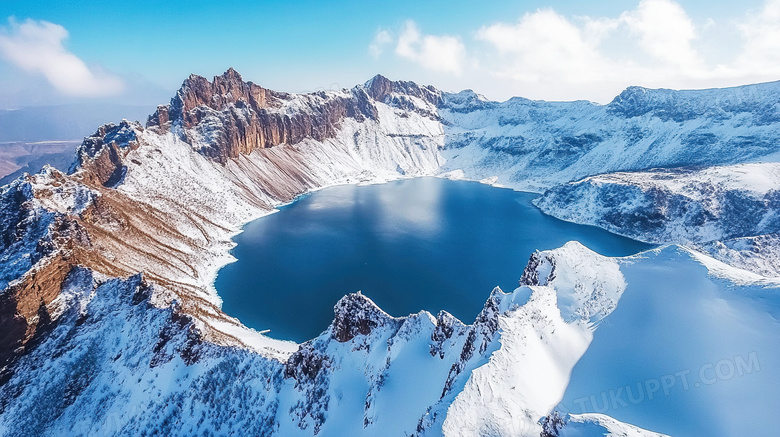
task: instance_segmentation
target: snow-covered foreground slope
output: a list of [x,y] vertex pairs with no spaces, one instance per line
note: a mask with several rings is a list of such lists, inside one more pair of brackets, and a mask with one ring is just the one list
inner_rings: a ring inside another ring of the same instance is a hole
[[[775,110],[778,83],[692,93],[631,88],[605,107],[584,102],[552,103],[513,99],[504,103],[488,102],[469,92],[450,94],[409,82],[391,82],[380,76],[350,90],[297,95],[276,92],[245,82],[232,69],[211,81],[192,75],[168,105],[160,106],[145,127],[133,122],[103,126],[83,143],[69,175],[47,168],[41,174],[22,178],[0,192],[0,435],[450,435],[539,435],[564,425],[559,435],[657,435],[615,419],[653,430],[686,433],[697,426],[726,435],[739,426],[760,433],[771,428],[771,416],[729,414],[727,399],[707,402],[724,420],[705,428],[700,398],[691,398],[691,428],[678,427],[668,411],[643,403],[628,416],[594,411],[543,420],[585,380],[587,391],[605,388],[580,371],[583,360],[616,362],[617,358],[592,352],[595,342],[616,346],[621,338],[610,336],[612,324],[629,333],[631,317],[620,319],[621,297],[663,294],[646,284],[664,284],[677,299],[695,301],[694,317],[704,310],[733,324],[733,342],[715,348],[725,332],[694,327],[668,355],[656,352],[657,368],[634,362],[627,375],[645,376],[640,370],[699,364],[684,360],[730,353],[732,344],[752,345],[761,356],[760,386],[745,386],[769,407],[777,407],[762,388],[778,386],[771,375],[779,368],[770,347],[777,342],[775,283],[677,246],[626,260],[603,258],[576,243],[532,256],[519,288],[508,294],[494,289],[479,317],[469,326],[444,313],[391,317],[362,295],[347,295],[336,305],[334,322],[324,334],[302,345],[270,339],[223,313],[212,283],[218,269],[230,260],[231,237],[247,222],[304,193],[334,184],[375,182],[426,175],[474,179],[537,191],[583,176],[655,166],[731,164],[774,157],[780,119]],[[620,186],[604,208],[579,211],[597,217],[664,205],[662,196],[648,204],[641,191],[645,183],[670,192],[682,216],[704,220],[695,231],[659,220],[649,220],[647,234],[693,240],[730,263],[770,271],[778,264],[762,255],[777,246],[774,236],[754,237],[774,229],[775,166],[755,164],[699,171],[694,186],[675,179],[676,172],[651,172],[602,176],[552,189],[542,202],[582,186]],[[657,323],[675,318],[687,309],[678,305],[656,311]],[[599,189],[586,188],[570,198],[599,196]],[[752,208],[747,222],[738,221],[745,206]],[[760,170],[760,179],[743,172],[744,168]]]
[[634,425],[677,436],[698,436],[773,435],[777,429],[773,415],[780,405],[776,390],[780,383],[780,352],[776,346],[780,340],[780,297],[777,280],[745,283],[743,273],[704,256],[679,247],[671,246],[636,256],[621,267],[627,286],[616,309],[597,329],[590,347],[577,364],[560,409],[574,413],[601,413]]
[[[172,309],[159,309],[150,302],[153,292],[140,275],[125,280],[107,279],[80,268],[71,272],[55,304],[59,322],[32,352],[21,358],[11,379],[3,385],[1,435],[71,435],[75,434],[172,435],[249,433],[259,435],[402,435],[407,434],[442,435],[442,422],[458,416],[446,413],[451,401],[471,412],[476,406],[467,394],[472,381],[471,370],[485,363],[493,351],[504,351],[510,344],[522,350],[528,329],[541,330],[548,339],[534,344],[540,354],[527,354],[516,363],[540,372],[558,355],[568,356],[553,387],[541,387],[526,376],[527,388],[538,387],[532,392],[521,390],[505,393],[506,399],[528,411],[527,417],[494,417],[493,423],[517,419],[530,435],[540,429],[536,423],[561,398],[571,367],[591,339],[588,314],[597,319],[612,310],[623,286],[615,261],[603,260],[614,271],[612,281],[597,281],[592,276],[582,277],[579,288],[556,288],[551,284],[522,287],[507,295],[496,288],[473,325],[467,327],[444,312],[435,317],[426,312],[393,319],[360,294],[346,296],[335,306],[335,318],[329,329],[283,362],[242,348],[219,346],[201,340],[191,331],[192,319]],[[556,254],[541,255],[563,272],[569,265],[582,265],[581,256],[598,256],[574,244]],[[531,282],[550,271],[550,263],[533,268],[533,263],[525,275]],[[561,315],[556,306],[556,293],[571,304]],[[542,322],[548,318],[556,323],[552,330]],[[561,350],[568,344],[579,345],[572,351]],[[509,324],[519,329],[507,331]]]

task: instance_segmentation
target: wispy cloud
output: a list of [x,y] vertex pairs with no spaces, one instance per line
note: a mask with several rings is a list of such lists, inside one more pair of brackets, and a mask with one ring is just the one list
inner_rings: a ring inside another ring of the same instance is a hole
[[580,83],[595,80],[609,73],[610,65],[598,50],[592,35],[568,20],[550,8],[526,14],[517,23],[499,23],[483,27],[477,32],[475,38],[479,41],[488,43],[491,48],[498,52],[498,59],[491,71],[495,74],[509,77],[522,82],[562,81]]
[[[447,35],[434,35],[422,34],[417,25],[414,21],[409,20],[404,25],[396,40],[395,55],[418,64],[424,68],[429,70],[458,75],[462,72],[466,57],[466,48],[458,37]],[[390,44],[393,40],[391,34],[385,31],[377,34],[370,49],[376,46],[373,44],[380,40],[383,44]],[[378,57],[381,51],[372,51]]]
[[681,5],[669,0],[641,0],[635,10],[625,11],[617,17],[566,17],[549,8],[526,14],[514,23],[498,23],[482,27],[475,37],[503,55],[504,63],[492,69],[492,75],[508,77],[528,87],[555,88],[579,97],[606,100],[619,91],[615,86],[637,85],[675,87],[697,85],[697,80],[712,79],[719,73],[705,64],[704,57],[694,48],[700,34],[696,26]]
[[384,29],[379,29],[376,33],[374,38],[369,46],[369,53],[376,59],[380,57],[384,51],[386,46],[393,42],[393,36],[389,31]]
[[53,23],[28,19],[20,23],[13,19],[9,19],[8,27],[0,27],[0,56],[11,64],[29,73],[43,76],[55,89],[67,95],[83,97],[96,97],[119,94],[123,88],[122,80],[97,68],[90,68],[78,57],[66,49],[63,44],[69,34],[64,27]]
[[748,14],[746,18],[737,25],[744,40],[744,48],[735,64],[744,68],[750,68],[758,72],[763,72],[771,74],[780,74],[780,0],[769,0],[759,11]]

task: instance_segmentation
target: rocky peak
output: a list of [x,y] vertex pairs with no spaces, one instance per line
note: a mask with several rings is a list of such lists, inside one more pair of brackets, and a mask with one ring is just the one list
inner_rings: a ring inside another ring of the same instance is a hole
[[123,160],[127,153],[139,146],[138,135],[144,130],[139,123],[123,120],[119,124],[109,123],[99,127],[93,135],[86,137],[77,150],[74,162],[67,173],[72,174],[80,170],[84,170],[83,177],[107,187],[113,187],[122,181],[126,169]]
[[97,129],[95,133],[85,138],[77,151],[77,159],[84,158],[94,158],[103,148],[103,146],[113,143],[120,147],[127,147],[132,142],[136,140],[137,132],[144,129],[136,122],[131,122],[127,120],[122,120],[119,124],[111,123],[104,124]]
[[203,106],[218,111],[222,111],[230,105],[242,102],[250,106],[255,112],[263,108],[280,106],[279,100],[284,94],[274,92],[257,85],[252,82],[244,82],[240,74],[231,67],[223,75],[215,76],[210,83],[205,77],[193,74],[186,79],[177,93],[171,100],[169,105],[158,107],[157,111],[148,118],[147,127],[158,126],[164,129],[169,121],[180,120],[184,128],[190,128],[196,125],[202,118],[202,112],[194,110]]
[[445,355],[445,342],[450,341],[466,333],[467,327],[459,320],[446,311],[440,311],[436,317],[436,324],[431,336],[430,355],[437,356],[442,360]]
[[368,335],[376,328],[382,326],[390,325],[396,328],[401,323],[379,308],[372,300],[358,292],[346,295],[339,300],[334,308],[334,320],[331,325],[331,333],[334,339],[340,342],[346,342],[351,340],[358,335]]
[[[370,97],[379,102],[388,103],[405,103],[393,94],[404,95],[419,98],[435,106],[440,106],[443,102],[442,92],[431,86],[422,86],[410,81],[392,81],[385,77],[378,74],[363,85]],[[407,106],[402,104],[402,107]]]
[[642,87],[634,86],[630,86],[623,91],[608,104],[608,110],[613,113],[621,114],[627,117],[633,117],[640,116],[645,114],[653,109],[650,105],[650,92],[652,91]]
[[348,93],[321,93],[294,95],[272,91],[243,80],[239,73],[230,67],[224,74],[214,77],[211,82],[202,76],[192,75],[188,78],[168,105],[162,106],[148,119],[147,127],[158,133],[165,133],[178,126],[174,131],[204,155],[220,163],[258,149],[274,147],[283,144],[294,145],[308,138],[320,141],[335,137],[343,120],[348,117],[362,123],[367,119],[378,120],[377,102],[382,102],[405,111],[413,111],[427,117],[438,119],[435,108],[443,103],[442,93],[430,86],[419,86],[413,82],[392,81],[379,75]]
[[555,279],[556,275],[556,263],[554,258],[551,253],[547,252],[543,253],[536,250],[530,257],[528,262],[523,272],[519,281],[519,286],[526,286],[547,285]]
[[183,128],[177,131],[184,141],[191,143],[199,152],[221,163],[257,149],[274,147],[283,144],[295,144],[307,138],[321,141],[335,136],[342,120],[347,117],[360,121],[378,116],[376,109],[365,91],[361,96],[329,95],[324,93],[313,95],[292,95],[269,90],[250,82],[244,82],[239,73],[231,69],[210,81],[200,76],[192,75],[186,80],[169,105],[159,107],[147,122],[147,127],[159,133],[169,132],[174,125]]
[[378,74],[364,84],[369,95],[374,99],[378,101],[383,101],[386,96],[393,92],[393,82],[380,74]]

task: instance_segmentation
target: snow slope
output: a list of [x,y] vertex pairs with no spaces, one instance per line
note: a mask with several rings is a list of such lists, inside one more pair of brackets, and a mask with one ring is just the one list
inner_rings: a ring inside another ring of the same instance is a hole
[[775,346],[780,337],[778,281],[755,280],[747,283],[742,272],[679,246],[669,246],[626,259],[621,267],[627,286],[616,309],[597,329],[590,347],[574,368],[566,393],[559,408],[570,413],[599,413],[645,428],[675,436],[697,436],[772,435],[777,429],[771,418],[778,407],[776,392],[780,379],[776,370],[780,362],[780,354]]

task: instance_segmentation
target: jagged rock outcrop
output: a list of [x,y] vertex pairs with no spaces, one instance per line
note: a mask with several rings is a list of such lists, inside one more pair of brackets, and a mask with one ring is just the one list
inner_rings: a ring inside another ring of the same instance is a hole
[[461,337],[466,333],[467,327],[459,320],[445,311],[440,311],[436,318],[436,326],[431,336],[432,343],[430,349],[431,356],[437,356],[443,360],[445,352],[448,348],[447,346],[452,346],[451,342],[455,339]]
[[351,93],[326,93],[322,92],[306,95],[304,99],[294,101],[291,95],[268,90],[250,82],[244,82],[239,74],[231,68],[221,76],[216,76],[211,83],[205,77],[190,75],[169,105],[160,107],[148,120],[147,127],[155,128],[160,132],[169,131],[173,125],[179,127],[186,142],[198,143],[202,153],[211,158],[224,164],[227,160],[257,149],[273,147],[282,144],[296,144],[306,139],[321,141],[335,136],[343,119],[347,117],[360,121],[378,118],[377,110],[361,89]]
[[92,177],[94,181],[106,187],[113,187],[120,183],[127,169],[123,159],[129,151],[134,150],[138,147],[137,133],[144,130],[137,122],[130,122],[123,120],[119,125],[109,123],[100,127],[93,135],[86,137],[77,150],[75,160],[69,171],[71,173],[81,168],[88,171],[82,172],[85,177]]
[[346,342],[351,340],[358,335],[366,335],[370,334],[372,330],[379,326],[387,327],[398,324],[399,322],[380,309],[376,305],[363,295],[359,293],[349,294],[338,301],[334,309],[335,315],[334,320],[331,326],[331,332],[334,339],[340,342]]
[[473,360],[484,355],[496,339],[499,327],[500,306],[505,294],[497,287],[493,291],[475,320],[466,333],[466,338],[457,361],[453,363],[449,371],[446,382],[442,390],[441,398],[448,395],[454,388],[457,380],[462,378],[463,372],[473,365]]
[[[48,168],[43,173],[28,180],[18,180],[2,188],[0,195],[2,210],[0,216],[0,262],[3,266],[0,273],[0,376],[25,351],[29,343],[44,332],[51,322],[50,305],[60,293],[63,282],[73,268],[84,261],[84,249],[90,246],[89,235],[68,212],[77,211],[91,200],[87,191],[78,189],[56,170]],[[58,205],[63,198],[71,197],[64,202],[72,205]]]
[[519,285],[523,286],[538,285],[546,285],[552,282],[555,278],[555,260],[547,254],[536,251],[531,255],[519,281]]
[[419,99],[436,107],[443,105],[445,100],[442,92],[431,86],[421,86],[409,81],[392,81],[381,75],[377,75],[367,82],[364,87],[369,96],[376,101],[388,104],[404,110],[422,112],[426,115],[435,117],[435,115],[429,112],[425,112],[419,105],[415,103],[414,98]]

